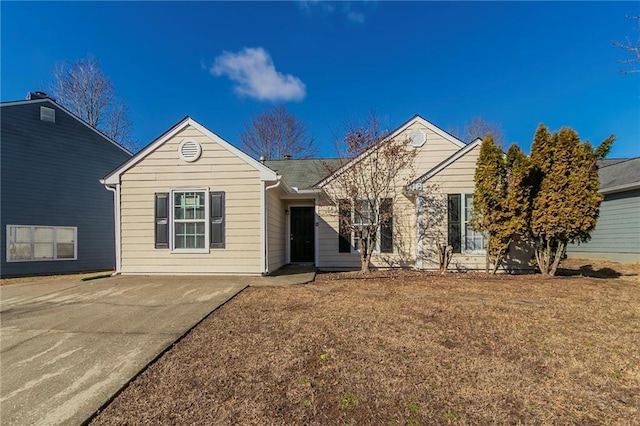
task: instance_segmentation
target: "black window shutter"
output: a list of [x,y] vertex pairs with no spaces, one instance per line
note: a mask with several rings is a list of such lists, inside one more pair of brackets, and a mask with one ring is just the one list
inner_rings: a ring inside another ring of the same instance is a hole
[[169,210],[169,193],[155,193],[155,248],[168,248],[169,232],[168,216]]
[[393,206],[391,197],[381,200],[380,207],[380,214],[382,219],[381,223],[380,242],[380,251],[383,253],[393,253]]
[[448,194],[448,244],[452,246],[454,253],[461,253],[461,223],[460,219],[461,211],[461,194]]
[[225,248],[225,192],[210,192],[210,248]]
[[344,199],[339,201],[338,205],[339,211],[339,253],[351,253],[351,204],[349,200]]

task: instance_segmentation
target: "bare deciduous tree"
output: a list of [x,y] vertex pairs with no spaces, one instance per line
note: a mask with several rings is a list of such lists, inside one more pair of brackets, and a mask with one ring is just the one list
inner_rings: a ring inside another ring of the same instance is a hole
[[104,133],[112,139],[126,147],[131,148],[133,144],[130,138],[131,134],[132,124],[127,114],[124,102],[117,99],[111,80],[103,73],[97,60],[92,56],[71,63],[65,62],[56,65],[53,70],[53,78],[49,85],[49,90],[57,101],[92,126]]
[[465,142],[468,143],[478,138],[482,138],[488,133],[492,135],[494,143],[500,147],[504,147],[504,138],[502,130],[499,124],[486,121],[483,117],[474,117],[471,122],[465,124],[462,131],[457,127],[450,129],[450,133]]
[[[612,45],[621,49],[628,54],[629,57],[625,59],[621,59],[617,61],[620,65],[620,73],[635,73],[640,72],[640,37],[633,43],[628,36],[624,42],[613,41]],[[640,30],[640,14],[635,16],[627,16],[627,18],[637,21],[636,30]]]
[[333,164],[327,164],[327,173],[332,174],[330,180],[322,186],[331,203],[337,208],[340,235],[344,242],[350,244],[360,253],[361,273],[369,273],[372,253],[380,243],[380,252],[393,251],[393,231],[394,227],[393,210],[403,190],[413,177],[413,160],[418,152],[411,148],[406,137],[390,138],[389,132],[381,129],[379,121],[375,113],[371,113],[362,123],[353,122],[347,124],[346,136],[339,142],[338,151],[345,165],[334,173]]
[[295,158],[306,158],[314,156],[317,151],[314,138],[309,135],[305,123],[292,114],[283,106],[275,106],[252,117],[250,122],[245,125],[240,135],[240,143],[244,151],[256,158],[264,157],[267,161],[281,159],[287,154]]

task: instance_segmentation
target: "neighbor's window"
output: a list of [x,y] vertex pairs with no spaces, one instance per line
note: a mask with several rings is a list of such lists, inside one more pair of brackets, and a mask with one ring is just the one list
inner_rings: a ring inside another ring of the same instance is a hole
[[482,234],[471,229],[469,222],[471,217],[473,194],[448,194],[448,210],[447,214],[448,220],[448,244],[452,246],[454,253],[480,253],[484,252],[486,245],[486,239]]
[[72,227],[7,225],[6,232],[7,249],[6,250],[6,262],[40,261],[61,260],[77,260],[77,227]]

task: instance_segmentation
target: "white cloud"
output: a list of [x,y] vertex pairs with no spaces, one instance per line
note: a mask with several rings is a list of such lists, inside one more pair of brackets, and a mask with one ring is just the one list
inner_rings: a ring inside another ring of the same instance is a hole
[[298,78],[289,74],[283,74],[277,71],[271,57],[267,51],[262,48],[245,48],[241,51],[236,53],[226,51],[216,58],[210,71],[213,76],[226,76],[235,83],[234,89],[237,94],[254,98],[263,101],[289,101],[294,100],[298,101],[304,99],[306,95],[306,85]]
[[[307,15],[311,15],[317,12],[324,16],[333,16],[333,12],[344,15],[346,19],[354,23],[363,24],[366,19],[366,12],[376,7],[375,2],[369,1],[363,1],[354,2],[350,1],[330,2],[323,0],[308,0],[306,1],[299,1],[297,2],[299,9],[306,13]],[[336,5],[341,4],[341,6],[337,8],[333,6]]]
[[353,22],[360,23],[364,23],[365,21],[365,15],[362,13],[350,11],[347,14],[348,19]]
[[333,12],[334,8],[332,4],[326,1],[314,0],[303,1],[298,2],[298,7],[308,13],[311,13],[312,9],[317,7],[324,12]]

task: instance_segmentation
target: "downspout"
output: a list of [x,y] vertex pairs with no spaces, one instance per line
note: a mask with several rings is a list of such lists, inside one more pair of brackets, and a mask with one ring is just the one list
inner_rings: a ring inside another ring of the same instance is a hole
[[268,219],[267,215],[268,209],[268,196],[267,192],[272,189],[279,187],[281,183],[281,176],[277,176],[277,182],[270,186],[265,187],[264,194],[264,210],[263,219],[264,223],[263,227],[264,231],[264,266],[262,276],[268,276],[270,272],[269,270],[268,243]]
[[114,193],[114,226],[115,248],[115,257],[116,265],[115,272],[111,275],[113,276],[117,275],[121,273],[121,264],[120,223],[120,184],[116,184],[115,188],[111,186],[105,184],[105,188],[110,191]]
[[423,249],[424,238],[423,221],[423,198],[420,191],[416,197],[416,250],[415,269],[419,270],[423,269],[423,258],[424,254]]

